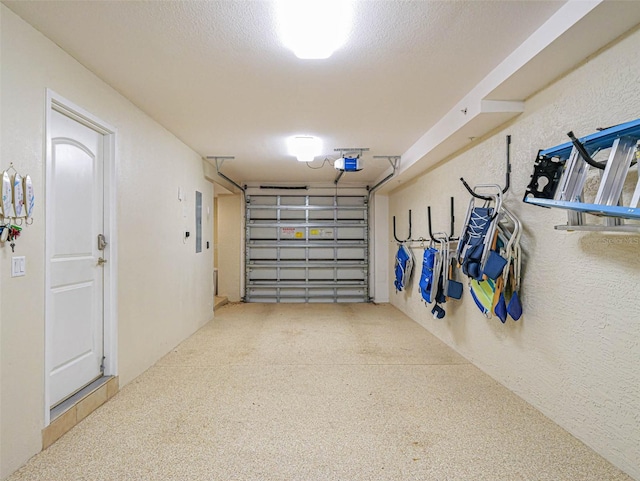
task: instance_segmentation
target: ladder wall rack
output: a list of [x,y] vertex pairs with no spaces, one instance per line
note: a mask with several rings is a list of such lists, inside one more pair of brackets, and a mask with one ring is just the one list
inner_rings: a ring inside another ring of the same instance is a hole
[[[638,143],[640,139],[640,118],[578,139],[569,133],[572,141],[539,152],[534,165],[534,171],[524,197],[524,202],[543,207],[565,209],[568,213],[568,221],[566,225],[554,226],[558,230],[574,230],[640,233],[640,224],[625,221],[640,221],[640,169]],[[585,203],[585,187],[589,174],[595,169],[600,171],[600,179],[594,201]],[[610,149],[608,160],[604,163],[595,162],[591,157],[606,149]],[[636,176],[636,186],[632,194],[623,192],[625,184],[632,176]],[[585,213],[604,218],[602,223],[596,224],[586,222]],[[625,204],[625,197],[629,200]]]

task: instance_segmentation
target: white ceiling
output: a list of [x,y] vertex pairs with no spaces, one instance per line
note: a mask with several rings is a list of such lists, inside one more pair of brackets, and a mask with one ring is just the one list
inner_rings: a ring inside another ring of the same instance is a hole
[[[371,150],[364,155],[365,170],[345,175],[344,181],[371,184],[390,166],[385,160],[372,160],[373,155],[401,155],[565,3],[561,1],[486,1],[474,0],[442,1],[357,1],[352,32],[345,46],[327,60],[300,60],[281,46],[277,36],[272,2],[260,1],[90,1],[49,0],[43,1],[8,1],[4,3],[204,157],[211,155],[234,155],[235,160],[224,163],[223,173],[240,183],[261,182],[311,182],[332,181],[337,173],[328,166],[313,171],[287,154],[285,138],[298,134],[316,135],[324,141],[324,154],[335,158],[334,147],[365,147]],[[319,167],[322,160],[317,160],[310,166]]]

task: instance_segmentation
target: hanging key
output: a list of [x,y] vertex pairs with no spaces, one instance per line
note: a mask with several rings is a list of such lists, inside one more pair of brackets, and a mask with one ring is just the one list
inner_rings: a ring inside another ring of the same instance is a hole
[[8,229],[8,238],[12,252],[13,254],[15,251],[15,240],[20,234],[21,229],[16,226],[10,225],[4,229]]

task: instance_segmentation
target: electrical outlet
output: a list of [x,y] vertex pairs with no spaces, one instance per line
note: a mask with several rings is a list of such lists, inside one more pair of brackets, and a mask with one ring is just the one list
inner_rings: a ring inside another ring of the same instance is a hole
[[25,276],[26,272],[26,260],[25,256],[12,256],[11,271],[11,277],[16,277]]

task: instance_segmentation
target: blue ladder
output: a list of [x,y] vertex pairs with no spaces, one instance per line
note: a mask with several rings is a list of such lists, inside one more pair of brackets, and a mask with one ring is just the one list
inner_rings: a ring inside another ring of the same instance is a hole
[[[568,224],[555,227],[560,230],[575,230],[640,232],[640,225],[625,225],[624,220],[640,220],[640,181],[638,141],[640,137],[640,119],[638,119],[577,139],[539,152],[535,164],[531,182],[528,187],[523,200],[527,203],[544,207],[560,208],[568,211]],[[591,167],[602,169],[600,181],[593,203],[583,202],[585,184]],[[622,196],[624,184],[634,165],[639,175],[636,187],[629,203],[625,205]],[[603,164],[595,162],[591,157],[603,149],[611,149],[608,160]],[[590,214],[604,218],[603,224],[586,224],[584,214]]]

